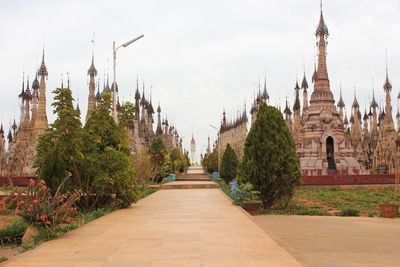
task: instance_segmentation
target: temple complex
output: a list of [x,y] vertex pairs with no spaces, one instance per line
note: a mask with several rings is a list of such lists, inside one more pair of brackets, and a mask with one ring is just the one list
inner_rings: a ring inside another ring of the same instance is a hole
[[[43,51],[41,64],[30,87],[30,82],[28,77],[25,84],[25,78],[23,78],[22,87],[19,97],[21,102],[21,113],[19,125],[14,121],[10,127],[6,143],[3,125],[0,128],[0,170],[2,175],[19,176],[35,176],[35,169],[32,167],[35,157],[37,141],[40,134],[44,132],[48,127],[48,122],[46,110],[46,81],[48,74]],[[153,139],[157,137],[162,139],[168,151],[178,147],[182,152],[182,138],[180,138],[175,126],[170,126],[167,119],[161,123],[161,108],[159,105],[157,110],[158,116],[158,125],[155,133],[153,129],[154,119],[153,120],[154,111],[151,98],[146,98],[144,82],[143,87],[142,96],[139,92],[139,83],[137,78],[137,84],[135,94],[135,118],[132,124],[132,127],[128,127],[129,141],[132,157],[139,156],[141,152],[147,149]],[[94,62],[94,54],[92,54],[91,64],[87,72],[89,79],[88,109],[85,118],[86,123],[96,110],[97,104],[101,99],[99,82],[96,94],[96,80],[97,72]],[[110,87],[108,77],[104,83],[103,92],[107,92],[112,93],[114,84]],[[121,109],[121,105],[118,98],[117,105],[117,111]],[[79,102],[76,108],[79,111]],[[65,88],[62,82],[61,88]],[[67,87],[70,88],[69,81]]]
[[247,125],[248,119],[246,113],[246,107],[243,111],[238,114],[236,118],[228,122],[225,111],[223,112],[223,116],[222,121],[219,132],[218,148],[219,156],[220,161],[225,150],[227,145],[230,144],[232,148],[235,152],[239,160],[242,159],[247,132]]
[[[330,86],[327,61],[327,41],[329,34],[328,28],[325,22],[321,6],[321,11],[318,25],[315,34],[317,39],[318,59],[311,79],[314,87],[309,100],[309,85],[304,71],[302,82],[296,81],[294,88],[294,99],[292,108],[287,98],[283,114],[286,123],[293,135],[300,160],[302,173],[307,176],[320,175],[344,175],[378,173],[394,173],[399,170],[400,148],[400,112],[398,111],[396,116],[398,129],[395,129],[391,101],[391,94],[392,86],[390,82],[387,68],[383,89],[385,96],[385,105],[378,110],[378,105],[373,91],[369,111],[365,110],[363,115],[355,93],[351,108],[350,121],[347,115],[341,89],[339,99],[336,105]],[[219,134],[219,153],[223,152],[229,142],[240,158],[243,153],[246,131],[247,119],[240,118],[232,123],[227,123],[224,111]],[[259,107],[262,102],[268,104],[269,98],[266,87],[266,83],[264,80],[264,91],[259,86],[257,95],[250,110],[253,124],[256,119]]]

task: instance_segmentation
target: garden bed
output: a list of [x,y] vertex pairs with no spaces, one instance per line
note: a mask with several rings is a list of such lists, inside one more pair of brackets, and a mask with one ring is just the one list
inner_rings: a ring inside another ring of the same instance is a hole
[[[286,208],[278,207],[262,211],[263,214],[275,214],[298,215],[325,216],[333,215],[336,216],[370,216],[368,217],[380,216],[379,204],[387,202],[393,202],[397,201],[396,190],[392,187],[339,187],[335,186],[329,187],[300,187],[296,189],[294,198]],[[221,180],[217,180],[221,189],[228,197],[232,198],[230,186]]]
[[337,187],[299,187],[296,191],[293,199],[289,206],[285,208],[277,208],[264,211],[267,214],[283,214],[306,215],[324,215],[359,216],[367,216],[371,217],[380,215],[379,204],[386,202],[393,202],[397,200],[397,197],[394,188],[378,188],[356,187],[341,188]]

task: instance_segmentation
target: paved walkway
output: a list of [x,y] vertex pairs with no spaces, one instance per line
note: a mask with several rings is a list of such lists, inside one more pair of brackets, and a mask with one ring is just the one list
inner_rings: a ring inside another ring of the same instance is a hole
[[306,266],[325,267],[342,266],[340,267],[355,266],[400,266],[400,219],[395,219],[356,217],[349,218],[339,217],[297,216],[269,216],[254,216],[254,221],[275,239],[280,244],[286,248],[302,263]]
[[233,205],[219,189],[176,189],[174,190],[160,190],[140,201],[133,208],[117,211],[83,226],[59,239],[51,241],[41,245],[35,249],[22,254],[4,264],[9,267],[14,266],[24,267],[29,266],[83,266],[87,267],[94,266],[173,267],[200,267],[223,266],[230,267],[301,266],[290,254],[274,241],[261,229],[257,226],[245,212]]

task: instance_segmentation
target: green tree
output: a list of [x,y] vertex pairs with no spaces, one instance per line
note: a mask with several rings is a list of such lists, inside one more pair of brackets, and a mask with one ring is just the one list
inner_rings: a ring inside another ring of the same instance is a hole
[[184,172],[186,169],[186,161],[184,156],[178,148],[174,148],[170,153],[171,166],[172,172]]
[[57,118],[41,136],[39,136],[37,148],[37,153],[34,164],[37,170],[38,177],[44,180],[54,194],[57,189],[66,176],[70,173],[73,180],[65,182],[62,190],[67,191],[73,189],[71,185],[75,185],[79,188],[82,186],[80,178],[79,165],[83,158],[82,151],[82,127],[79,116],[79,112],[74,109],[73,104],[72,91],[67,88],[58,88],[52,92],[56,95],[52,105]]
[[257,118],[250,130],[246,139],[243,158],[240,168],[240,177],[242,182],[249,182],[254,185],[255,190],[259,191],[265,207],[270,207],[278,202],[283,203],[287,203],[293,197],[295,185],[299,185],[301,177],[299,159],[297,155],[293,138],[285,122],[281,113],[278,109],[262,104],[257,114]]
[[218,170],[218,152],[216,151],[211,152],[213,153],[208,153],[204,156],[203,163],[203,168],[204,168],[206,172],[210,173],[217,172]]
[[[78,203],[83,209],[91,209],[99,206],[113,203],[118,207],[127,207],[136,200],[137,192],[136,180],[127,140],[126,128],[117,126],[110,114],[111,108],[111,94],[103,94],[97,110],[92,115],[83,129],[80,121],[79,114],[73,107],[71,89],[55,89],[54,112],[57,116],[56,120],[39,138],[35,163],[39,177],[45,180],[53,192],[61,185],[63,192],[78,190],[82,192],[82,196]],[[63,178],[71,174],[72,179],[62,184]]]
[[135,112],[135,108],[134,104],[128,101],[123,103],[119,112],[118,113],[118,117],[119,125],[127,128],[128,129],[132,129],[134,128]]
[[92,208],[99,204],[111,201],[108,196],[115,195],[115,200],[118,207],[127,207],[137,199],[137,193],[136,180],[129,148],[126,128],[122,126],[118,126],[110,114],[112,105],[111,93],[103,93],[102,98],[97,109],[88,121],[84,128],[84,150],[85,157],[82,166],[82,179],[84,179],[85,189],[88,193],[84,198],[84,207]]
[[220,175],[224,180],[227,184],[237,177],[239,161],[238,159],[235,152],[230,145],[231,144],[228,144],[224,152],[222,157],[220,171]]
[[171,172],[171,163],[170,158],[163,142],[161,138],[156,137],[152,141],[149,148],[149,153],[152,160],[154,164],[154,168],[156,175],[156,181],[159,182]]

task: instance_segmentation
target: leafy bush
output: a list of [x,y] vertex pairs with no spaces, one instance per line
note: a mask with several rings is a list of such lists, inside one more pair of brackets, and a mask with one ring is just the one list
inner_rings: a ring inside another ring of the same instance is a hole
[[260,192],[264,207],[272,207],[276,202],[283,201],[289,202],[294,194],[295,187],[300,184],[300,163],[296,151],[294,140],[284,120],[280,111],[274,107],[268,106],[265,104],[261,104],[255,123],[252,126],[246,139],[243,159],[240,168],[240,180],[246,182],[253,184],[255,189]]
[[228,144],[224,152],[222,157],[220,171],[220,175],[225,181],[227,183],[231,182],[232,180],[236,178],[238,170],[239,161],[237,157],[235,152],[230,145],[231,144]]
[[142,151],[142,152],[139,156],[134,159],[133,164],[137,178],[137,181],[139,185],[146,186],[149,184],[154,184],[156,179],[157,173],[158,175],[157,169],[150,156],[148,152],[144,151]]
[[186,168],[187,168],[185,163],[186,163],[184,156],[178,148],[174,148],[170,153],[171,169],[172,173],[181,172],[179,173],[185,172]]
[[218,152],[216,151],[211,152],[213,153],[209,153],[205,154],[204,159],[203,157],[202,165],[206,172],[209,173],[217,172],[218,170]]
[[348,208],[347,209],[343,209],[339,214],[340,216],[347,217],[356,217],[360,216],[360,211],[356,209]]
[[[15,214],[21,216],[26,223],[44,227],[53,227],[59,223],[68,221],[70,218],[69,216],[77,209],[73,206],[80,196],[80,192],[76,192],[68,196],[67,194],[62,194],[57,191],[53,197],[50,191],[43,180],[36,182],[31,178],[28,188],[20,188],[6,201],[15,201],[17,204]],[[2,200],[0,204],[7,206]]]
[[1,245],[8,244],[20,244],[27,227],[27,225],[24,221],[20,219],[16,219],[10,224],[2,228],[0,228],[0,243]]
[[244,183],[246,184],[240,184],[237,186],[235,198],[235,203],[241,205],[245,202],[261,201],[260,200],[260,194],[258,191],[254,191],[254,189],[253,185],[249,183]]
[[155,179],[157,183],[161,182],[163,178],[169,175],[171,171],[171,160],[169,155],[168,154],[164,144],[162,140],[158,137],[157,137],[152,140],[148,152],[153,163],[154,163]]
[[[73,99],[71,90],[67,88],[59,88],[54,91],[56,96],[53,105],[57,118],[45,133],[39,137],[35,164],[39,177],[47,182],[53,194],[61,185],[61,192],[82,191],[82,196],[77,205],[86,210],[90,210],[113,203],[118,207],[127,207],[137,199],[136,180],[128,144],[128,122],[132,115],[132,106],[127,105],[126,114],[121,118],[124,122],[118,126],[110,114],[112,103],[111,93],[103,93],[96,110],[91,116],[83,129],[80,121],[79,114],[74,108],[72,103]],[[62,185],[62,179],[68,172],[72,178]]]

